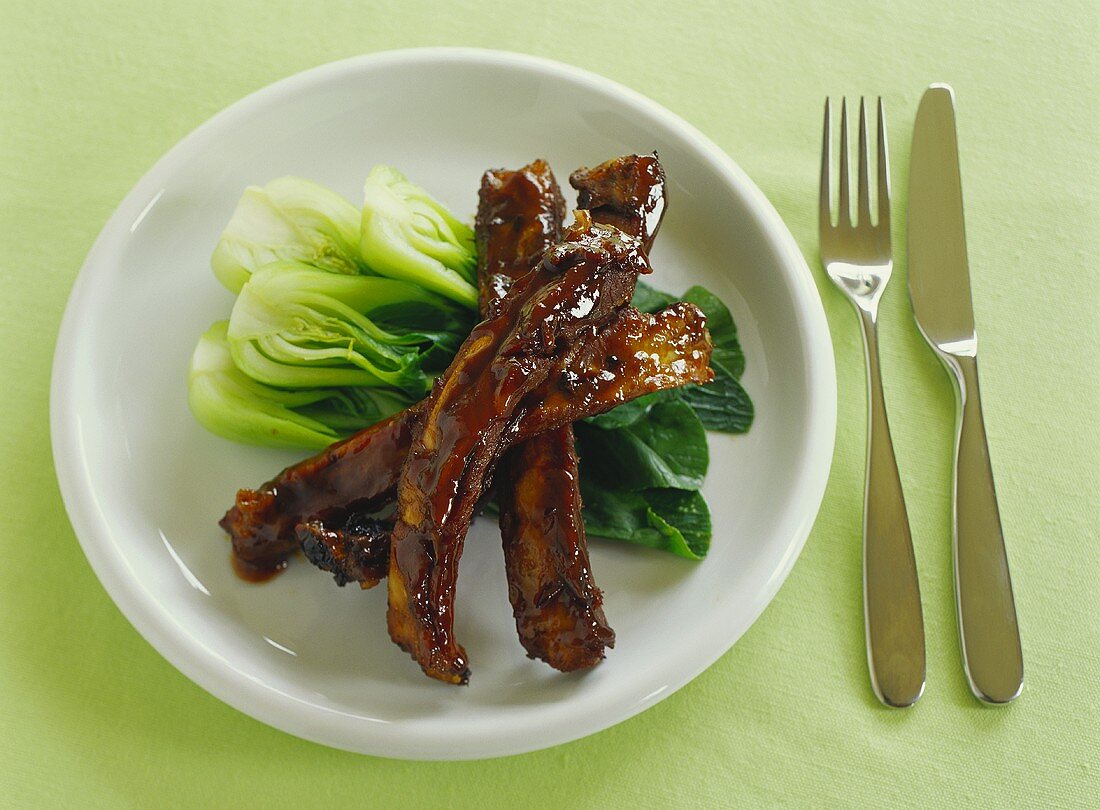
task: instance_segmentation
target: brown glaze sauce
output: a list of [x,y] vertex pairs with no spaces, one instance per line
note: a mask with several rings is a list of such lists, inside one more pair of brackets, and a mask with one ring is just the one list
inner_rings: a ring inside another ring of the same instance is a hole
[[642,240],[648,254],[667,208],[667,186],[663,168],[655,153],[651,155],[627,155],[607,161],[596,167],[579,169],[570,175],[570,183],[578,192],[578,208],[589,210],[594,222],[613,226]]
[[235,556],[244,562],[270,567],[287,558],[298,546],[296,525],[332,509],[345,509],[353,502],[365,506],[374,501],[385,502],[392,499],[397,473],[404,461],[409,442],[410,425],[416,418],[416,410],[408,410],[366,429],[310,458],[288,468],[256,490],[239,490],[235,503],[219,523],[230,535]]
[[[602,661],[605,649],[614,645],[614,634],[606,620],[589,561],[579,485],[579,468],[571,424],[543,434],[514,447],[501,463],[499,490],[500,522],[510,597],[519,639],[529,655],[565,672],[589,667]],[[578,208],[589,209],[594,222],[615,226],[642,240],[648,252],[664,211],[664,174],[656,158],[631,155],[575,172],[570,181],[579,191]],[[559,398],[584,408],[602,394],[613,400],[624,384],[624,375],[641,371],[642,359],[663,357],[639,342],[645,334],[645,318],[632,309],[624,311],[604,335],[594,333],[571,354],[559,388],[550,388],[549,399]],[[540,413],[553,407],[546,399],[532,407]],[[625,369],[619,355],[635,362]],[[588,386],[583,386],[580,374],[588,375]],[[648,367],[644,379],[654,377]]]
[[502,463],[508,483],[499,488],[501,528],[509,590],[519,639],[530,657],[541,659],[562,672],[592,667],[604,658],[605,648],[613,646],[615,637],[602,610],[602,596],[593,579],[587,549],[587,541],[581,514],[578,464],[571,427],[543,434],[514,448]]
[[469,678],[465,652],[453,637],[454,586],[464,538],[489,469],[504,449],[503,439],[521,399],[546,380],[557,356],[590,328],[606,324],[630,299],[639,273],[650,272],[640,241],[613,229],[592,225],[586,213],[580,210],[564,241],[547,251],[536,269],[514,283],[496,314],[475,328],[429,398],[422,423],[414,431],[408,460],[398,487],[397,519],[391,545],[388,618],[391,637],[417,660],[429,676],[461,684]]
[[267,582],[274,578],[284,571],[288,564],[288,557],[265,560],[258,563],[253,563],[245,560],[238,556],[235,551],[230,551],[231,565],[235,574],[243,581],[256,584]]
[[614,323],[590,340],[581,342],[564,364],[556,385],[545,386],[524,400],[519,424],[521,437],[528,432],[528,422],[556,424],[566,423],[600,413],[645,394],[693,383],[706,383],[714,378],[709,364],[712,344],[703,313],[691,303],[678,302],[655,314],[642,313],[632,308],[625,309]]
[[474,232],[478,251],[478,280],[482,315],[488,315],[488,305],[504,297],[513,282],[532,270],[546,250],[560,239],[562,222],[565,214],[565,203],[556,180],[546,161],[537,160],[518,170],[488,170],[483,176],[479,193],[479,204]]
[[[537,435],[513,448],[500,460],[497,478],[499,517],[508,584],[518,636],[527,653],[563,670],[583,668],[602,660],[605,647],[613,644],[614,636],[599,605],[600,593],[592,581],[587,554],[572,425]],[[549,167],[538,161],[516,172],[488,172],[483,180],[476,229],[480,250],[478,267],[483,313],[494,297],[501,298],[517,276],[524,274],[559,238],[565,205]],[[498,216],[512,199],[522,199],[526,190],[542,200],[543,214],[533,215],[539,204],[527,204],[508,218]]]
[[393,517],[379,517],[354,512],[337,518],[333,516],[300,524],[296,529],[303,553],[311,563],[321,569],[332,573],[337,585],[342,586],[350,582],[358,582],[363,589],[371,588],[386,577],[388,571],[390,539],[393,528]]

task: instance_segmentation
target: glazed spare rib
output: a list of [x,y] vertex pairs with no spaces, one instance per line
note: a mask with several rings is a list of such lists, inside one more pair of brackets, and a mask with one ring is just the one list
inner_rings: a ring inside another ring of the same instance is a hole
[[[604,616],[602,592],[596,585],[588,551],[579,484],[580,471],[571,424],[519,444],[502,459],[496,475],[500,524],[510,599],[519,639],[530,657],[537,658],[564,672],[598,665],[614,642],[614,633]],[[581,190],[580,209],[591,207],[593,222],[612,225],[640,239],[648,252],[665,209],[664,174],[655,156],[628,155],[573,174],[571,182]],[[529,166],[517,172],[487,172],[482,182],[476,228],[480,256],[498,260],[478,264],[482,279],[508,272],[498,259],[523,211],[511,201],[527,199]],[[514,274],[526,271],[523,252],[515,251]],[[547,232],[531,221],[526,228],[536,234]],[[483,283],[482,290],[496,291],[505,285]],[[518,217],[498,216],[501,210],[514,210]],[[615,368],[613,355],[602,368]],[[624,309],[624,317],[638,314]]]
[[[563,671],[591,667],[603,659],[605,648],[614,645],[614,634],[602,610],[602,594],[593,581],[581,511],[579,468],[571,423],[520,443],[501,458],[496,475],[497,499],[509,597],[519,639],[527,654]],[[496,302],[515,280],[532,269],[531,246],[547,250],[559,237],[565,205],[556,181],[544,162],[538,161],[517,171],[489,170],[482,176],[475,230],[478,247],[478,268],[483,312]],[[544,200],[542,205],[531,204],[530,200]]]
[[475,327],[429,395],[422,418],[413,430],[409,454],[398,485],[395,527],[391,540],[388,621],[391,638],[417,661],[428,675],[452,683],[465,683],[470,675],[465,652],[454,637],[454,590],[464,539],[487,474],[513,435],[522,399],[546,381],[557,359],[580,341],[593,338],[631,299],[639,274],[651,272],[640,241],[616,229],[593,224],[586,211],[578,211],[562,242],[547,251],[535,269],[513,283],[494,315]]
[[518,170],[489,170],[484,173],[479,191],[479,203],[475,228],[478,262],[479,304],[483,318],[487,316],[498,301],[502,300],[514,282],[534,268],[548,249],[560,241],[565,211],[565,203],[558,184],[548,164],[543,160],[536,160]]
[[[529,655],[563,671],[591,667],[603,659],[605,648],[614,645],[614,634],[603,613],[601,592],[593,581],[581,511],[579,469],[571,423],[523,441],[501,458],[495,476],[509,596],[520,642]],[[475,228],[478,251],[478,276],[482,314],[491,310],[516,280],[531,271],[543,253],[560,238],[565,201],[547,163],[536,161],[518,170],[488,170],[482,177]]]
[[[602,608],[602,594],[593,581],[582,517],[578,463],[571,424],[521,442],[500,460],[496,483],[509,596],[520,642],[530,657],[541,659],[559,670],[572,670],[592,666],[604,658],[604,650],[615,642]],[[517,278],[529,272],[540,254],[557,241],[565,208],[559,188],[546,163],[537,161],[517,171],[491,170],[483,175],[475,227],[482,312],[492,307]]]
[[655,153],[650,155],[627,155],[609,160],[593,168],[580,168],[570,175],[570,183],[578,193],[577,207],[589,211],[594,222],[615,227],[642,240],[647,253],[651,248],[667,208],[667,191],[664,171]]

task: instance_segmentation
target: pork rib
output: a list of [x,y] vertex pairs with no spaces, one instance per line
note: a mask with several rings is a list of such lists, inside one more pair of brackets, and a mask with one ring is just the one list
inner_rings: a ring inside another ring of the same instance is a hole
[[655,153],[650,155],[627,155],[607,161],[593,168],[580,168],[570,175],[570,183],[578,192],[578,208],[589,210],[594,222],[613,226],[642,240],[648,254],[667,208],[667,191],[664,171]]
[[[509,595],[519,638],[529,656],[540,658],[559,670],[572,670],[594,665],[603,659],[605,648],[614,644],[614,636],[601,607],[602,595],[592,579],[582,516],[578,464],[571,425],[564,425],[520,443],[503,456],[495,474]],[[478,275],[483,315],[503,296],[515,280],[531,270],[543,252],[558,240],[565,205],[549,167],[540,160],[517,171],[489,170],[482,176],[475,230],[479,250]]]
[[593,224],[585,211],[578,211],[562,242],[547,251],[535,269],[513,283],[494,315],[475,327],[427,399],[422,420],[413,429],[409,455],[398,485],[396,521],[391,543],[388,620],[391,638],[414,658],[429,676],[451,683],[466,683],[469,673],[465,652],[454,637],[454,588],[464,539],[488,472],[515,433],[517,410],[524,397],[547,381],[557,358],[607,324],[630,301],[639,274],[650,272],[640,241],[613,228]]
[[[528,654],[564,672],[591,667],[600,663],[615,637],[602,608],[603,595],[595,583],[588,552],[579,485],[579,466],[572,425],[538,436],[511,449],[501,462],[496,476],[501,530],[510,599],[520,641]],[[590,209],[593,221],[614,226],[641,239],[648,252],[664,211],[664,173],[655,156],[630,155],[608,161],[592,170],[580,169],[570,179],[581,191],[578,208]],[[483,182],[477,224],[479,241],[492,246],[497,235],[496,218],[484,214],[495,209],[497,184]],[[598,373],[615,367],[616,354],[602,359],[598,368],[584,367]],[[623,353],[636,354],[638,349],[626,346]],[[566,373],[579,374],[577,365]]]
[[566,207],[559,186],[548,164],[542,160],[536,160],[518,170],[488,170],[482,177],[475,231],[478,254],[479,304],[483,317],[488,316],[493,305],[502,299],[515,281],[532,270],[549,248],[560,240]]

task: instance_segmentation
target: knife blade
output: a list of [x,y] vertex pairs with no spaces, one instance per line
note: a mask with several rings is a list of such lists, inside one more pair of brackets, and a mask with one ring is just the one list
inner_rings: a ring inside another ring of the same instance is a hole
[[953,91],[947,86],[933,85],[925,93],[918,110],[912,146],[909,197],[909,290],[918,326],[931,344],[950,354],[970,354],[974,352],[975,332],[964,226],[962,193],[956,134]]
[[972,693],[985,702],[1000,704],[1016,699],[1023,686],[1023,662],[1015,606],[980,401],[976,336],[966,247],[953,89],[940,84],[929,86],[920,103],[915,124],[910,167],[908,249],[908,285],[917,326],[948,369],[955,384],[957,413],[953,497],[953,550],[957,612],[964,667]]

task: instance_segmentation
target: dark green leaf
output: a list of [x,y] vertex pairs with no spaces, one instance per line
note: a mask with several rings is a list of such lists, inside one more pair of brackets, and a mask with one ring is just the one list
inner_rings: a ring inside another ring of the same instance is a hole
[[373,424],[412,404],[416,399],[398,392],[380,388],[360,387],[349,387],[341,389],[332,389],[329,397],[296,409],[303,415],[327,426],[341,435],[349,435],[365,426]]
[[706,429],[734,433],[742,433],[747,432],[754,418],[754,407],[750,398],[740,384],[726,368],[712,359],[711,366],[715,373],[715,380],[704,385],[691,385],[677,390],[679,396],[692,407]]
[[585,474],[582,460],[581,486],[584,505],[583,517],[588,534],[667,551],[692,560],[702,559],[708,550],[711,532],[709,512],[705,501],[698,491],[651,489],[638,492],[623,492],[605,488],[598,477]]
[[667,550],[692,559],[701,559],[707,555],[712,534],[712,526],[708,505],[700,492],[669,489],[651,489],[644,493],[649,505],[648,517],[653,527],[668,527],[676,531],[686,548],[673,545]]
[[702,286],[693,286],[684,293],[682,300],[695,304],[705,315],[714,345],[712,360],[722,365],[736,380],[744,373],[745,359],[738,338],[737,330],[730,311],[720,299]]
[[638,490],[655,487],[685,489],[698,489],[704,480],[709,460],[705,431],[699,418],[687,403],[678,398],[662,398],[652,402],[646,411],[624,427],[601,429],[581,423],[577,434],[582,443],[582,453],[589,462],[589,468],[602,476],[607,485],[620,490]]
[[418,332],[433,331],[455,332],[465,336],[477,321],[470,312],[441,298],[437,301],[427,301],[407,300],[373,308],[370,313],[370,318],[389,331],[400,333],[402,329]]
[[450,364],[456,352],[464,339],[461,335],[447,332],[424,334],[430,340],[423,349],[420,357],[423,369],[426,373],[435,375],[443,372]]

